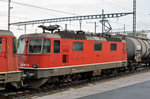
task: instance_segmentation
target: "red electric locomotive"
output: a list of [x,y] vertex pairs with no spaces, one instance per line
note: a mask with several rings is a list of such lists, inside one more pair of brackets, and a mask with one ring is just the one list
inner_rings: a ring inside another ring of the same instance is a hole
[[31,86],[29,87],[37,88],[49,80],[56,77],[70,75],[66,77],[72,77],[71,75],[75,75],[81,73],[91,72],[93,76],[100,75],[102,70],[119,68],[127,66],[126,42],[124,40],[117,38],[107,37],[101,36],[85,35],[82,31],[78,32],[70,31],[64,30],[66,31],[60,31],[53,33],[43,33],[31,34],[27,34],[20,36],[19,40],[18,53],[19,62],[20,70],[24,72],[29,78],[33,77],[32,78],[31,80],[27,80],[27,84]]
[[13,34],[12,32],[4,30],[0,30],[0,90],[1,90],[5,89],[5,85],[9,83],[14,84],[16,83],[14,82],[17,82],[21,80],[21,71],[20,73],[17,60],[16,49],[16,39]]

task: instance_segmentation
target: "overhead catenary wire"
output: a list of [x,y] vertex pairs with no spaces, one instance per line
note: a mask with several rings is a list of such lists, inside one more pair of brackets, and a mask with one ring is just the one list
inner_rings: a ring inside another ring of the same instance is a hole
[[[72,15],[79,15],[77,14],[68,12],[56,10],[55,9],[51,9],[43,7],[41,7],[29,4],[22,3],[13,1],[10,1],[13,3],[19,5],[26,6],[38,9],[42,10],[46,10],[55,12],[67,14]],[[8,0],[0,0],[1,1],[8,2]],[[127,10],[128,9],[121,6],[118,7],[122,8],[121,7]],[[119,5],[118,3],[117,5]],[[113,2],[113,4],[114,4],[114,3]],[[48,13],[47,12],[47,14],[48,14]],[[142,13],[142,15],[143,15],[143,14]]]
[[[54,12],[66,14],[73,15],[79,15],[77,14],[64,11],[57,10],[43,7],[33,5],[29,4],[22,3],[13,1],[10,2],[12,3],[24,6],[26,6],[39,9],[48,10]],[[0,1],[9,2],[6,0],[0,0]]]
[[[111,5],[114,5],[127,11],[129,10],[128,7],[125,7],[120,4],[118,3],[120,2],[115,3],[117,2],[113,2],[103,1]],[[144,17],[149,15],[143,12],[138,12],[138,14],[144,16]]]
[[[26,19],[31,20],[31,18],[23,17],[11,15],[11,17],[18,19]],[[0,15],[0,17],[7,17],[7,15]]]
[[[64,13],[67,14],[76,15],[78,14],[66,12],[52,9],[41,7],[33,5],[21,3],[13,1],[11,1],[12,3],[20,5],[27,6],[40,9],[48,10],[56,12]],[[8,1],[6,0],[0,0],[1,1]]]
[[[28,4],[21,3],[17,2],[11,1],[12,3],[25,6],[36,8],[41,9],[48,10],[56,12],[61,12],[62,13],[75,15],[75,14],[62,11],[60,11],[52,9],[41,7]],[[0,0],[0,1],[4,1],[7,2],[7,0]]]

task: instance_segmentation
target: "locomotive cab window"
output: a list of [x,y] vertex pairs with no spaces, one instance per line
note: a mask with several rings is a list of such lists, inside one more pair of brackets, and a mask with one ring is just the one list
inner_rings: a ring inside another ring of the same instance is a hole
[[51,47],[51,43],[50,39],[44,39],[43,46],[43,53],[50,53]]
[[83,42],[73,42],[73,51],[83,51]]
[[60,53],[60,41],[58,40],[54,40],[54,53]]
[[102,51],[102,43],[96,42],[94,44],[94,51]]
[[17,40],[14,36],[13,41],[13,54],[16,54],[17,52]]
[[2,51],[2,38],[0,38],[0,54]]
[[30,39],[29,41],[29,45],[28,52],[31,53],[41,53],[42,43],[42,39]]
[[18,43],[17,54],[23,54],[25,49],[25,39],[19,39]]
[[111,50],[112,51],[117,51],[117,44],[115,43],[111,43],[111,48],[110,46]]

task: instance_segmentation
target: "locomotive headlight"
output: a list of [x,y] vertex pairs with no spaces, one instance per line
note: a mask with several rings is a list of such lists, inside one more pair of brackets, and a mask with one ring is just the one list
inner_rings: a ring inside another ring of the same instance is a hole
[[33,64],[32,67],[34,68],[38,68],[40,66],[37,64]]

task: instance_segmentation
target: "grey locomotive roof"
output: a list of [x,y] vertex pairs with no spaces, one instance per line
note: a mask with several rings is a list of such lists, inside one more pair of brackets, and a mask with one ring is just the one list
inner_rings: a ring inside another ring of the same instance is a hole
[[13,33],[11,31],[5,30],[0,30],[0,35],[6,35],[13,36]]
[[58,34],[54,34],[46,33],[36,33],[34,34],[25,34],[20,36],[20,38],[44,38],[42,37],[47,38],[61,38]]
[[86,35],[78,34],[69,34],[65,33],[67,34],[63,33],[65,34],[57,33],[52,34],[50,33],[35,33],[33,34],[25,34],[20,36],[20,40],[22,38],[58,38],[71,39],[84,40],[88,40],[103,41],[111,41],[118,42],[122,42],[122,40],[118,38],[117,37],[117,41],[116,38],[105,37],[99,36]]
[[100,41],[106,41],[108,40],[104,37],[91,36],[86,36],[87,40],[91,40]]

